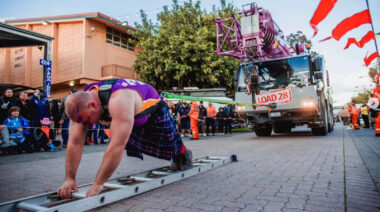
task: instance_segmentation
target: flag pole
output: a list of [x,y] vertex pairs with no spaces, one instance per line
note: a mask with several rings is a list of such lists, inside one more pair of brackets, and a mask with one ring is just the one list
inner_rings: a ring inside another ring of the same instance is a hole
[[[366,2],[369,13],[371,20],[371,25],[373,33],[375,34],[374,39],[376,51],[379,55],[379,53],[377,43],[375,29],[374,31],[373,21],[370,10],[368,0],[366,0]],[[380,69],[380,57],[377,57],[378,67],[379,71]],[[380,71],[379,72],[380,74]]]

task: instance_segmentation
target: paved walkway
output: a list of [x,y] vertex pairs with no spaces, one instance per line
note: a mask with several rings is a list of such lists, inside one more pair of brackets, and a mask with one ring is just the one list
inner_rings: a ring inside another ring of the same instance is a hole
[[[312,136],[309,129],[299,128],[291,134],[277,134],[267,138],[258,138],[252,133],[242,133],[222,136],[203,138],[198,141],[185,141],[186,145],[193,151],[195,159],[208,155],[217,156],[238,155],[239,162],[230,164],[128,199],[93,210],[94,211],[163,211],[167,212],[176,211],[287,211],[380,211],[380,196],[379,191],[375,184],[378,180],[380,163],[379,156],[378,140],[371,136],[371,130],[349,131],[345,126],[337,125],[335,131],[327,136]],[[64,159],[63,154],[39,153],[24,156],[14,162],[8,159],[14,156],[0,157],[0,202],[44,192],[54,190],[63,182],[64,172]],[[104,147],[89,146],[95,151],[85,150],[89,152],[83,155],[77,178],[79,185],[93,182],[97,169],[101,162]],[[124,157],[121,165],[112,177],[124,176],[168,164],[168,162],[147,157],[142,161],[129,157]],[[49,154],[52,158],[40,160],[35,158],[39,155]]]

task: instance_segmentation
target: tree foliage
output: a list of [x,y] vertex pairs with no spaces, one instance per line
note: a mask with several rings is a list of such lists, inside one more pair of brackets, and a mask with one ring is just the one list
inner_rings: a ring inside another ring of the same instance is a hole
[[292,48],[296,44],[304,44],[302,45],[310,44],[310,45],[312,44],[311,40],[310,40],[304,35],[302,31],[298,31],[295,33],[291,33],[290,35],[286,36],[286,40]]
[[372,93],[370,90],[366,90],[361,92],[355,96],[350,99],[354,100],[357,104],[364,102],[368,102],[371,94]]
[[239,61],[231,58],[218,56],[214,54],[216,47],[216,27],[212,20],[218,16],[225,18],[230,16],[235,10],[231,4],[226,5],[225,1],[221,1],[221,8],[214,8],[210,14],[200,8],[200,1],[193,2],[191,1],[185,2],[181,5],[175,0],[174,0],[170,9],[166,5],[163,9],[157,16],[159,24],[155,25],[149,20],[143,10],[141,13],[141,24],[136,24],[137,32],[134,34],[138,41],[136,45],[138,49],[137,57],[133,68],[144,80],[160,90],[170,89],[174,87],[182,88],[188,86],[196,86],[201,88],[218,87],[225,87],[229,90],[233,90],[233,70],[238,67]]
[[368,72],[368,76],[371,78],[372,82],[375,82],[376,77],[378,73],[375,67],[370,67]]

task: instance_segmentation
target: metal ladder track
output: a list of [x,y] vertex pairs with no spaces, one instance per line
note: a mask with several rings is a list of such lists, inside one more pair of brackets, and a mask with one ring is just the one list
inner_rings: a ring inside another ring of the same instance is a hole
[[124,177],[108,180],[104,185],[103,191],[99,194],[93,197],[85,198],[87,190],[92,186],[89,184],[79,187],[77,192],[72,193],[72,199],[67,200],[59,198],[56,192],[46,193],[30,197],[15,200],[3,203],[0,204],[0,212],[25,211],[63,212],[66,211],[84,211],[99,207],[124,199],[170,184],[212,169],[219,167],[228,163],[237,161],[236,154],[229,157],[214,157],[208,156],[193,160],[193,164],[192,168],[182,171],[171,171],[169,166],[159,168]]

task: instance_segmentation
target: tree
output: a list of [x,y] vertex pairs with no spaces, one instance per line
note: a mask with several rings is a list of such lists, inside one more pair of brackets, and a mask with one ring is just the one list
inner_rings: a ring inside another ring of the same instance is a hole
[[375,67],[370,67],[368,72],[368,76],[371,78],[372,82],[375,82],[376,77],[378,73]]
[[359,93],[359,94],[351,98],[353,100],[357,103],[368,102],[369,99],[372,92],[370,90],[366,90]]
[[238,67],[239,61],[231,58],[218,56],[214,54],[216,47],[216,27],[212,20],[218,16],[225,18],[235,11],[231,4],[226,5],[224,1],[221,1],[222,8],[215,9],[210,13],[203,11],[200,7],[200,1],[192,2],[193,1],[184,2],[182,6],[175,0],[173,0],[173,4],[170,8],[166,7],[157,16],[159,24],[153,26],[152,21],[148,20],[144,11],[141,11],[142,24],[136,24],[137,31],[134,35],[138,41],[136,45],[139,50],[133,69],[147,82],[151,84],[160,90],[166,90],[176,86],[180,89],[186,86],[196,86],[201,88],[216,87],[226,87],[228,91],[233,89],[233,70]]
[[303,33],[302,31],[298,31],[295,33],[291,33],[290,35],[286,36],[286,40],[292,48],[293,48],[295,44],[300,44],[304,45],[309,44],[311,45],[312,44],[311,40],[307,39],[307,38]]

